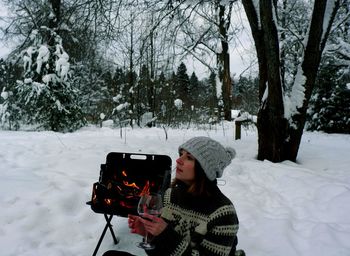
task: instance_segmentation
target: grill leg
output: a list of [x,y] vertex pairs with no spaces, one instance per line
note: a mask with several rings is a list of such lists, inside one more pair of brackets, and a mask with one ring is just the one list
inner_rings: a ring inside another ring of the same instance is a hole
[[119,242],[114,233],[111,223],[110,223],[113,217],[113,215],[110,215],[108,218],[107,214],[104,214],[106,221],[107,222],[103,231],[101,235],[97,245],[94,251],[93,256],[97,256],[96,255],[102,242],[106,232],[108,227],[111,233],[115,244],[117,244]]
[[108,214],[104,214],[104,216],[106,220],[107,224],[110,230],[111,234],[113,238],[114,243],[117,244],[118,244],[119,241],[118,240],[115,235],[113,228],[110,222],[113,216],[113,215],[110,216],[110,220],[107,215]]

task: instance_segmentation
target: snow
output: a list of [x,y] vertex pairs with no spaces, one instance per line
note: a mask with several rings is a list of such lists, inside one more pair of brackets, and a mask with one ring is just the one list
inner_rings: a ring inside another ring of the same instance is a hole
[[69,57],[67,53],[65,51],[64,53],[63,47],[59,44],[55,46],[57,48],[55,53],[58,57],[58,59],[56,62],[56,66],[55,68],[56,72],[60,78],[64,81],[67,79],[68,72],[70,67],[69,61]]
[[27,73],[30,69],[32,64],[32,55],[34,51],[34,49],[31,45],[23,54],[23,63],[24,69]]
[[231,110],[231,117],[234,119],[238,117],[241,113],[241,110],[235,109],[233,110]]
[[4,86],[2,93],[1,91],[0,97],[4,99],[4,100],[8,99],[9,93],[5,91],[5,87]]
[[174,106],[179,110],[181,110],[183,105],[183,101],[180,99],[175,99],[174,102]]
[[119,102],[120,99],[122,99],[122,95],[120,94],[116,95],[118,96],[113,97],[113,101],[115,102]]
[[321,39],[321,42],[323,42],[326,35],[326,33],[328,30],[329,24],[331,21],[332,15],[334,11],[335,5],[335,0],[328,0],[326,6],[325,13],[323,21],[323,31]]
[[219,77],[220,76],[216,75],[216,95],[218,99],[221,99],[222,97],[222,82]]
[[269,89],[267,82],[266,85],[263,96],[261,100],[261,105],[265,105],[266,100],[267,102]]
[[259,28],[260,30],[261,26],[260,13],[260,5],[259,0],[254,0],[252,1],[254,6],[257,17]]
[[[244,249],[248,255],[261,256],[350,256],[350,174],[349,169],[350,135],[314,133],[306,132],[302,139],[297,163],[287,161],[280,163],[256,160],[257,148],[257,135],[255,129],[243,131],[241,140],[233,140],[233,123],[227,123],[210,130],[174,129],[167,129],[168,140],[165,140],[164,130],[159,128],[141,129],[124,128],[123,134],[119,129],[87,127],[73,133],[0,131],[0,170],[1,174],[0,187],[0,242],[1,254],[6,256],[19,255],[27,256],[42,255],[61,256],[66,255],[92,255],[105,223],[103,215],[94,213],[86,203],[91,199],[92,184],[98,181],[100,164],[105,162],[106,155],[111,151],[165,154],[172,158],[174,167],[178,145],[191,137],[202,135],[209,136],[236,149],[238,155],[227,168],[220,182],[222,191],[234,202],[240,221],[238,248]],[[145,255],[143,251],[135,246],[142,238],[129,232],[126,218],[115,216],[111,222],[120,241],[119,245],[114,245],[111,235],[107,232],[100,249],[98,255],[109,249],[125,250],[138,255]]]
[[117,110],[119,112],[123,110],[124,109],[126,109],[129,105],[127,102],[125,103],[120,104],[114,109]]
[[50,52],[47,46],[46,45],[42,45],[39,47],[37,59],[36,61],[37,65],[36,71],[39,75],[41,72],[41,68],[43,63],[47,63],[49,59],[50,55]]
[[297,128],[297,125],[293,123],[292,116],[293,116],[298,113],[298,108],[302,108],[305,98],[305,88],[306,78],[303,73],[302,67],[300,66],[299,66],[293,86],[290,95],[286,94],[285,96],[284,94],[284,111],[285,109],[284,115],[287,120],[289,120],[290,125],[293,127]]

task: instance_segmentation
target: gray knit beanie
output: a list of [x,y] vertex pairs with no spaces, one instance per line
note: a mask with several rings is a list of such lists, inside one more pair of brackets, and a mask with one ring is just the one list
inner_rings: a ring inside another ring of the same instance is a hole
[[234,149],[229,147],[224,147],[218,142],[208,137],[196,137],[192,138],[183,144],[179,146],[179,151],[183,149],[191,154],[200,164],[206,175],[208,179],[212,181],[222,176],[224,169],[230,164],[232,159],[235,157],[236,153]]

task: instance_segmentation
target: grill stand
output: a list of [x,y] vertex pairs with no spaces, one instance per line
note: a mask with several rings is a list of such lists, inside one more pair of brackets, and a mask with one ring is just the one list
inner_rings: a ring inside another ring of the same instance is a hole
[[114,243],[117,244],[119,243],[119,241],[116,237],[112,226],[111,221],[113,217],[112,213],[108,218],[108,216],[105,212],[104,216],[106,221],[106,223],[105,227],[102,233],[94,251],[93,256],[97,256],[96,255],[103,240],[107,230],[109,228],[110,231],[113,238]]

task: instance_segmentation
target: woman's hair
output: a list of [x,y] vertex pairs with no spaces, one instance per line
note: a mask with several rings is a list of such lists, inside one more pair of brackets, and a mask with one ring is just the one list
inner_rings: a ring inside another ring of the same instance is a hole
[[[216,180],[214,181],[210,181],[207,177],[204,171],[201,166],[197,160],[195,160],[194,168],[195,172],[194,182],[189,186],[187,191],[191,194],[195,196],[199,196],[204,195],[209,196],[211,195],[210,191],[213,184],[216,184]],[[175,187],[179,182],[179,180],[175,178],[172,182],[171,187]]]

